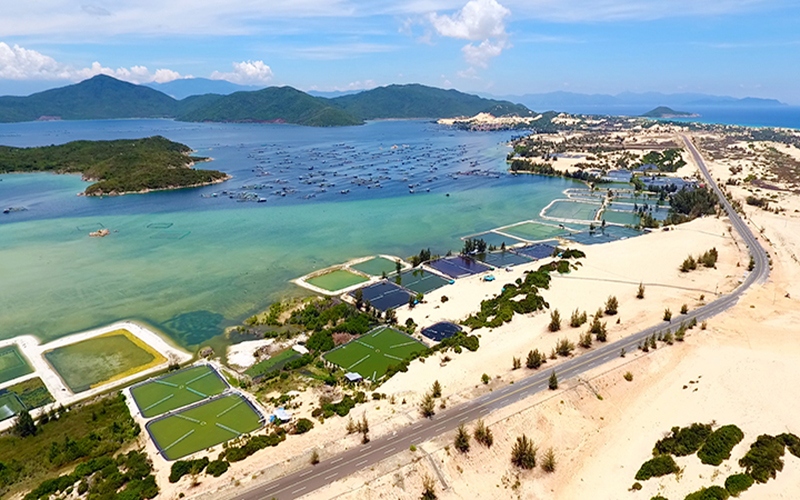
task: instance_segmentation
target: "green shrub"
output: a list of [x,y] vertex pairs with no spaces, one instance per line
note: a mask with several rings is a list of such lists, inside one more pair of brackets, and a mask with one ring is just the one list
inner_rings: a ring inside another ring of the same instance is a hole
[[658,441],[655,446],[653,451],[653,455],[669,454],[677,456],[685,456],[690,455],[698,451],[712,432],[711,425],[697,423],[693,423],[688,427],[680,428],[676,426],[671,429],[671,435]]
[[307,432],[314,427],[314,423],[310,420],[306,418],[301,418],[296,421],[294,428],[294,434],[302,434]]
[[[228,447],[224,452],[224,457],[230,462],[234,462],[243,460],[256,452],[269,446],[272,447],[276,446],[286,439],[284,429],[279,429],[271,434],[265,435],[253,436],[246,439],[242,445]],[[221,453],[220,459],[224,458]]]
[[707,488],[703,488],[686,496],[684,500],[727,500],[730,495],[726,489],[716,485]]
[[658,477],[673,473],[677,473],[679,469],[671,455],[660,455],[649,460],[642,465],[635,475],[635,479],[640,481],[649,479],[653,477]]
[[747,474],[735,474],[728,477],[725,482],[725,487],[732,496],[737,497],[742,492],[750,488],[754,484],[754,479]]
[[172,464],[169,480],[172,484],[178,482],[184,475],[191,474],[199,474],[208,466],[209,460],[206,456],[201,459],[184,461],[180,460],[177,461]]
[[800,458],[800,438],[793,434],[788,433],[784,433],[776,437],[785,445],[794,456]]
[[214,477],[218,477],[224,474],[229,468],[230,463],[225,460],[220,459],[210,462],[206,468],[206,473]]
[[731,451],[744,437],[743,433],[736,425],[727,425],[721,427],[710,434],[701,448],[698,452],[698,456],[702,463],[718,466],[725,460],[730,459]]
[[653,497],[652,496],[650,500],[668,500],[668,499],[660,495],[657,495]]
[[784,446],[783,442],[775,437],[768,435],[761,435],[757,439],[751,446],[745,456],[739,460],[739,465],[746,468],[746,473],[759,483],[765,483],[771,478],[775,478],[778,471],[782,471],[784,464],[781,457],[784,455]]

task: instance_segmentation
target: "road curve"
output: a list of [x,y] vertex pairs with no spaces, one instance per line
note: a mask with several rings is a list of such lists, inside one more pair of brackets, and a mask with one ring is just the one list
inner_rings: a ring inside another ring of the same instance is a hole
[[[274,499],[283,500],[300,497],[389,457],[454,429],[460,424],[470,422],[482,417],[495,410],[509,405],[547,389],[551,369],[545,365],[542,369],[517,382],[436,414],[433,418],[422,420],[393,433],[374,440],[368,444],[356,447],[269,483],[251,486],[245,491],[238,491],[234,497],[238,500]],[[717,194],[734,227],[748,247],[754,260],[754,268],[734,291],[681,317],[687,323],[694,318],[701,321],[721,313],[735,305],[740,297],[752,284],[765,282],[769,273],[769,261],[766,253],[743,220],[739,217],[712,178],[702,158],[689,139],[683,135],[683,140],[709,184]],[[619,356],[622,349],[631,353],[647,338],[674,326],[667,322],[663,322],[612,343],[602,345],[557,365],[554,369],[561,381],[573,378],[602,365]]]

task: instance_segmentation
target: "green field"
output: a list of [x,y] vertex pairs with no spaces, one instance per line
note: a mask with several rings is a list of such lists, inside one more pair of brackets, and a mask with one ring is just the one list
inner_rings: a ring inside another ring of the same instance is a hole
[[390,366],[398,364],[415,353],[426,349],[425,345],[403,333],[386,327],[382,327],[335,349],[324,355],[326,360],[339,366],[349,372],[356,372],[366,379],[368,378],[375,381],[382,377]]
[[500,231],[504,233],[530,241],[538,241],[548,239],[565,234],[566,231],[558,227],[537,223],[527,222],[515,226],[502,229]]
[[21,411],[25,409],[24,405],[19,400],[15,394],[11,393],[0,394],[0,421],[2,421],[15,416]]
[[92,387],[145,369],[164,360],[160,355],[137,344],[128,337],[129,332],[119,333],[108,334],[72,344],[45,352],[44,356],[74,393],[84,392]]
[[337,291],[361,283],[368,281],[367,278],[346,270],[339,269],[305,280],[310,284],[328,291]]
[[257,377],[266,374],[275,370],[279,370],[288,362],[301,356],[299,353],[291,349],[287,349],[267,359],[261,361],[255,364],[246,370],[245,373],[251,377]]
[[0,383],[4,383],[19,377],[34,372],[16,345],[12,345],[0,348]]
[[208,401],[199,405],[147,423],[147,429],[156,445],[167,460],[175,460],[257,430],[263,425],[263,417],[256,412],[241,395],[233,394]]
[[206,398],[220,394],[227,388],[226,384],[215,370],[207,364],[184,369],[150,381],[131,387],[131,393],[143,416],[149,418],[201,401]]
[[35,409],[55,401],[40,377],[35,377],[13,385],[8,387],[2,391],[0,393],[7,391],[9,393],[14,393],[28,409]]

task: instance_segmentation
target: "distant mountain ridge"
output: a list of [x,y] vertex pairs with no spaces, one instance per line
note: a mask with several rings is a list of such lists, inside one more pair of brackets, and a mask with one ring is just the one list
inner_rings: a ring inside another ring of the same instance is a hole
[[315,126],[337,126],[362,124],[364,120],[400,118],[448,118],[473,115],[484,112],[500,115],[530,116],[535,114],[525,106],[504,100],[488,99],[454,90],[445,90],[416,84],[406,85],[392,85],[334,98],[315,97],[291,87],[271,87],[254,91],[238,91],[228,95],[212,94],[195,95],[178,100],[150,87],[131,84],[102,74],[83,82],[22,97],[0,97],[0,122],[13,122],[49,119],[79,120],[85,119],[144,118],[173,118],[180,121],[243,122],[273,122]]
[[[585,94],[561,91],[547,93],[529,94],[514,96],[503,96],[502,98],[519,102],[532,109],[550,110],[557,109],[575,113],[590,112],[591,108],[636,107],[640,109],[636,114],[640,114],[648,110],[661,105],[674,108],[699,106],[706,107],[716,106],[761,107],[786,106],[786,104],[774,99],[748,98],[738,98],[695,93],[666,94],[655,92],[638,93],[626,92],[615,95],[603,94]],[[488,95],[483,94],[487,97],[496,97]]]

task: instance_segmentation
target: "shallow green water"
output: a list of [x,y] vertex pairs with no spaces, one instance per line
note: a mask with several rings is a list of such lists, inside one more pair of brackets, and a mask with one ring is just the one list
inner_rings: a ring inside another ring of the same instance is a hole
[[[408,256],[428,247],[435,255],[461,249],[463,236],[538,217],[539,212],[566,189],[583,185],[569,180],[532,176],[505,176],[505,149],[497,145],[498,135],[445,133],[438,135],[428,149],[405,153],[408,157],[469,145],[484,172],[498,172],[498,177],[465,174],[453,180],[443,171],[469,170],[469,161],[441,167],[431,193],[421,192],[428,172],[416,176],[423,184],[413,195],[401,180],[377,190],[355,187],[346,197],[335,191],[308,201],[277,198],[262,204],[236,203],[232,200],[200,198],[220,187],[91,200],[74,196],[85,185],[76,176],[1,176],[0,201],[3,205],[27,204],[30,211],[0,219],[0,339],[31,333],[44,341],[123,319],[141,320],[162,330],[178,344],[192,349],[204,344],[221,345],[220,332],[281,298],[308,294],[289,281],[315,270],[363,256],[381,254]],[[137,133],[141,136],[158,132],[215,156],[213,166],[236,174],[230,185],[255,182],[248,177],[252,163],[247,147],[238,145],[244,134],[284,133],[287,143],[315,144],[313,134],[329,135],[332,151],[343,136],[355,145],[372,139],[364,149],[371,152],[382,144],[430,140],[430,124],[392,122],[341,130],[246,126],[214,126],[213,130],[162,130],[152,128],[188,125],[146,122]],[[116,127],[132,127],[141,121],[118,123],[13,125],[33,129],[26,141],[58,141],[37,132],[48,127],[92,127],[92,133]],[[89,238],[87,232],[104,226],[112,231],[106,238]],[[132,135],[126,128],[112,137]],[[228,141],[229,146],[213,146],[214,141]]]

